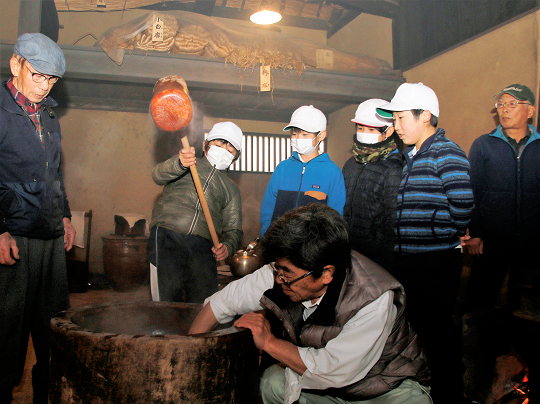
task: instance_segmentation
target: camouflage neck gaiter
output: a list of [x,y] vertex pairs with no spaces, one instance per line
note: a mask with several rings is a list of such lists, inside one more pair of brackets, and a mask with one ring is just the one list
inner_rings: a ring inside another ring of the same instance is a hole
[[352,149],[353,155],[357,163],[364,164],[378,162],[385,159],[389,154],[396,150],[397,146],[394,140],[393,135],[381,142],[373,144],[366,144],[357,141],[356,134],[354,134],[353,137],[354,144]]

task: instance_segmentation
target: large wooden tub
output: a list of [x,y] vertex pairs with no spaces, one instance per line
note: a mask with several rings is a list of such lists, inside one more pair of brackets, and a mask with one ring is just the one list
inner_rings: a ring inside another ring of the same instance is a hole
[[238,330],[232,327],[194,336],[185,335],[192,321],[202,306],[198,304],[149,302],[142,303],[89,306],[64,312],[51,320],[51,372],[49,396],[50,403],[103,404],[157,404],[240,403],[253,404],[257,402],[258,382],[258,353],[249,330]]

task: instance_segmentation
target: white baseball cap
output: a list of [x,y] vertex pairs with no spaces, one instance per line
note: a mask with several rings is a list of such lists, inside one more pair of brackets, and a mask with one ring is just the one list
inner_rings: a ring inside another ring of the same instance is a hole
[[430,111],[432,115],[439,117],[439,104],[438,99],[435,93],[430,87],[426,86],[422,83],[403,83],[398,88],[390,103],[377,108],[377,113],[383,117],[392,117],[392,112],[397,111],[404,111],[418,109]]
[[241,151],[242,147],[242,140],[243,134],[241,129],[235,124],[231,122],[221,122],[215,124],[208,134],[206,139],[208,142],[215,139],[222,139],[227,141],[233,145],[236,150]]
[[325,115],[318,109],[311,105],[309,106],[304,106],[300,107],[293,112],[290,123],[282,130],[286,131],[293,127],[301,129],[308,132],[315,133],[321,132],[326,130],[327,121]]
[[384,118],[376,113],[376,109],[383,105],[388,104],[388,101],[381,99],[371,99],[361,103],[358,107],[356,111],[355,116],[351,121],[355,123],[370,127],[379,127],[392,126],[393,124],[392,119]]

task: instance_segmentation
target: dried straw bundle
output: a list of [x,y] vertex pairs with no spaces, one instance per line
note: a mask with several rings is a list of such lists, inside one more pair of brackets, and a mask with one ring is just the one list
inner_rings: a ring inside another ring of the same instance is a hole
[[234,66],[244,70],[253,68],[259,65],[269,66],[274,70],[281,69],[294,70],[300,75],[305,71],[306,67],[300,55],[288,49],[282,47],[280,51],[276,43],[266,40],[263,42],[235,48],[228,56],[226,60],[234,65]]
[[129,50],[135,49],[149,51],[156,51],[169,52],[175,44],[175,37],[177,32],[165,24],[163,34],[163,41],[152,41],[153,30],[152,26],[139,33],[128,41],[118,45],[118,48],[121,48]]

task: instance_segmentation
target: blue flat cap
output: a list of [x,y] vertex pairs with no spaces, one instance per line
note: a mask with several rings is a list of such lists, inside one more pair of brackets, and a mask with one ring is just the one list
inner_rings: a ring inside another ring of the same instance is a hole
[[56,43],[46,36],[40,33],[25,33],[18,37],[17,41],[14,47],[14,53],[26,59],[35,70],[43,74],[62,77],[65,71],[65,59],[62,51]]

